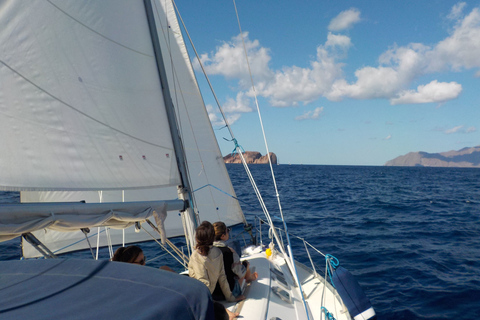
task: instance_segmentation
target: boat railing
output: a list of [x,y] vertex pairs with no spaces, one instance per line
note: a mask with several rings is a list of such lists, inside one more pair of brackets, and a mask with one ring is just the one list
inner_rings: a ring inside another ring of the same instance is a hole
[[[329,255],[322,252],[304,238],[289,232],[290,240],[295,249],[294,251],[295,259],[299,262],[310,267],[313,272],[315,277],[320,276],[327,279],[325,270],[328,263]],[[255,219],[255,225],[251,227],[254,231],[255,244],[262,247],[263,249],[267,249],[273,240],[273,238],[270,230],[271,228],[270,224],[266,221],[256,216]],[[245,230],[236,235],[234,239],[237,240],[242,239],[244,247],[249,245]],[[274,227],[277,231],[281,241],[283,242],[282,245],[286,246],[285,235],[285,230],[278,227]]]
[[[342,313],[347,311],[347,309],[335,288],[331,278],[332,271],[338,264],[338,260],[329,254],[325,254],[318,249],[304,238],[289,232],[290,244],[295,248],[290,251],[294,253],[293,259],[298,267],[299,262],[305,268],[309,269],[312,274],[301,281],[301,287],[314,279],[320,280],[323,284],[323,291],[321,300],[322,312],[325,313],[325,319],[333,319],[324,304],[325,291],[327,287],[330,289],[342,304]],[[263,244],[267,241],[271,243],[274,238],[272,235],[271,226],[264,220],[255,216],[255,224],[252,228],[255,232],[256,245],[261,247],[265,250],[270,247],[269,244]],[[286,240],[285,230],[274,226],[282,242]],[[248,245],[244,232],[240,232],[235,238],[236,240],[243,236],[244,245]],[[314,291],[306,292],[299,288],[302,292],[303,297],[308,299]]]

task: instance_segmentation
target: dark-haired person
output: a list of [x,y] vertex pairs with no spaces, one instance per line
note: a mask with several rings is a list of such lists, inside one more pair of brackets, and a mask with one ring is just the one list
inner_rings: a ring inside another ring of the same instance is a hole
[[[110,261],[115,261],[124,262],[142,265],[145,265],[146,261],[143,251],[140,247],[133,245],[126,247],[120,247],[115,251],[114,255]],[[168,266],[161,266],[160,269],[167,271],[176,272]]]
[[[236,297],[233,296],[226,278],[223,262],[223,256],[221,251],[213,245],[215,234],[213,225],[209,221],[204,221],[197,227],[195,236],[197,244],[195,249],[190,258],[188,266],[190,276],[204,283],[209,289],[212,294],[218,281],[221,290],[227,301],[233,302],[245,299],[243,295]],[[227,311],[230,319],[237,317],[239,313],[231,313],[228,309]]]
[[[225,271],[226,277],[233,295],[237,296],[241,294],[241,285],[244,279],[248,282],[255,281],[258,277],[257,272],[251,273],[249,269],[248,262],[245,261],[243,265],[238,255],[235,250],[227,246],[226,241],[229,240],[230,229],[226,227],[224,222],[219,221],[219,222],[212,223],[215,231],[215,239],[213,246],[218,248],[222,251]],[[214,298],[222,299],[222,293],[218,284],[217,285],[212,295]]]
[[125,247],[119,247],[115,252],[111,260],[112,261],[114,261],[130,263],[142,265],[145,265],[146,260],[143,251],[140,247],[133,245]]

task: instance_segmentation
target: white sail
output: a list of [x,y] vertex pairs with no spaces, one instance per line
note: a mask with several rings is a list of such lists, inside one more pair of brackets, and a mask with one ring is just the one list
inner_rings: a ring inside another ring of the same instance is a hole
[[3,190],[97,190],[138,188],[179,184],[179,180],[173,147],[167,120],[154,57],[143,5],[140,1],[102,1],[94,2],[72,1],[36,1],[30,2],[4,1],[1,12],[0,47],[0,78],[2,82],[0,93],[0,127],[2,155],[0,159],[2,170],[0,185]]
[[[21,191],[21,202],[49,202],[84,201],[88,203],[107,202],[169,200],[177,198],[177,187],[181,182],[160,82],[157,63],[143,1],[53,1],[3,1],[0,13],[0,136],[0,168],[0,189]],[[183,144],[189,176],[194,208],[200,220],[225,221],[228,225],[243,222],[244,218],[238,202],[231,197],[235,195],[198,88],[172,4],[168,1],[153,1],[155,21],[163,59],[163,63],[177,119],[178,134]],[[181,218],[174,212],[165,221],[167,236],[172,237],[184,234]],[[60,237],[55,231],[37,231],[47,246],[62,247],[53,243]],[[149,240],[151,236],[139,233],[126,242]],[[77,236],[84,237],[80,231]]]
[[154,1],[156,5],[156,16],[157,30],[160,43],[171,95],[175,105],[180,133],[186,155],[189,174],[190,183],[194,193],[197,210],[201,220],[216,221],[222,220],[228,225],[245,222],[243,214],[237,200],[223,193],[236,196],[219,148],[192,68],[173,5],[170,1],[161,1]]

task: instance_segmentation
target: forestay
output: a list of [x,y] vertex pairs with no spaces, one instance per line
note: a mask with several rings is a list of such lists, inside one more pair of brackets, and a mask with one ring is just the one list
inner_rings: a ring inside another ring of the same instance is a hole
[[[84,201],[88,203],[166,200],[177,198],[177,187],[181,182],[165,107],[165,99],[170,99],[162,94],[156,59],[143,1],[120,1],[109,0],[89,2],[50,0],[25,3],[18,1],[3,1],[0,14],[0,77],[3,83],[0,92],[0,165],[3,169],[0,178],[0,189],[21,191],[21,202],[51,202]],[[169,92],[175,109],[177,129],[172,130],[181,138],[187,163],[188,177],[193,194],[192,204],[201,220],[224,221],[229,225],[245,221],[239,205],[230,195],[235,195],[202,100],[171,1],[155,0],[153,4],[156,28],[163,58],[163,67],[168,79]],[[182,235],[184,230],[179,214],[170,214],[165,223],[168,237]],[[38,233],[48,246],[53,239],[71,238],[51,231]],[[148,240],[149,236],[142,233],[126,242]],[[87,247],[85,242],[67,250]],[[85,236],[79,231],[74,237],[80,239]],[[119,234],[114,243],[121,243]]]

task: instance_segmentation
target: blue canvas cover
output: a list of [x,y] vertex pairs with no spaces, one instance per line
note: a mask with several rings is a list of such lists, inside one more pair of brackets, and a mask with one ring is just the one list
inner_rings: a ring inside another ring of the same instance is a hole
[[27,319],[31,320],[44,319],[189,319],[202,320],[214,319],[212,299],[209,290],[203,283],[185,276],[144,266],[118,262],[72,259],[42,259],[38,260],[6,261],[0,262],[0,318],[4,320],[9,319]]
[[332,282],[340,295],[352,318],[358,320],[375,319],[376,316],[370,301],[360,286],[351,273],[342,267],[337,267],[333,273]]

